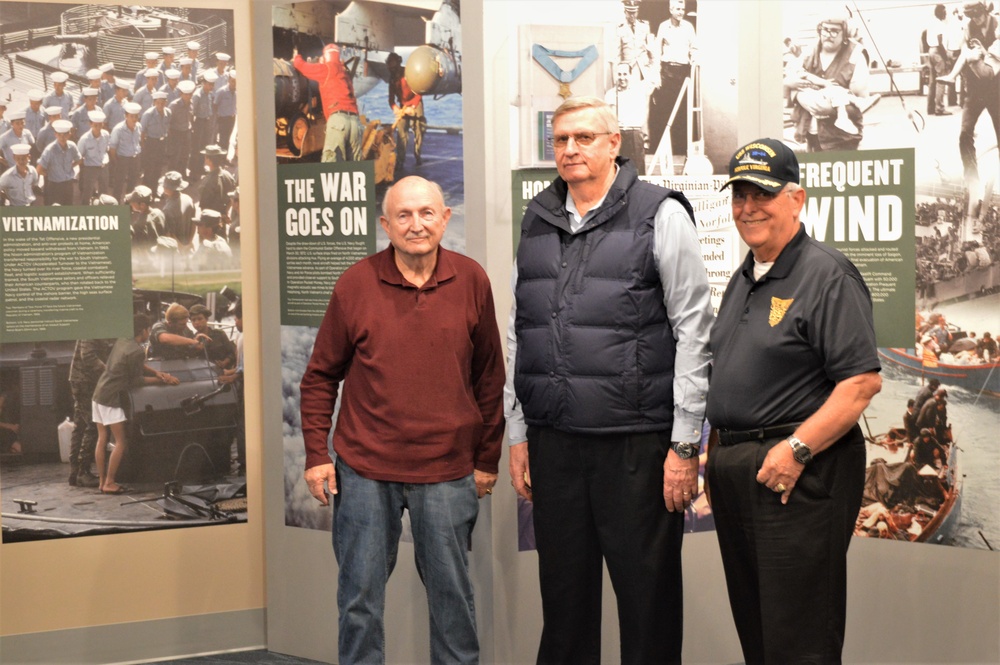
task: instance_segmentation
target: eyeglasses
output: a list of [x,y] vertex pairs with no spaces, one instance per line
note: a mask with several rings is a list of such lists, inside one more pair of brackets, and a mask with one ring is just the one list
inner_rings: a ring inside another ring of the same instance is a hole
[[821,26],[820,29],[823,34],[834,35],[840,34],[842,31],[842,27],[832,26],[834,27],[826,26]]
[[765,204],[774,200],[780,192],[772,192],[758,188],[751,190],[732,190],[732,203],[735,205],[743,205],[748,198],[753,200],[756,205]]
[[588,146],[594,143],[597,136],[613,134],[610,132],[580,132],[570,135],[558,135],[554,136],[553,141],[554,146],[558,148],[565,148],[568,144],[571,137],[578,146]]

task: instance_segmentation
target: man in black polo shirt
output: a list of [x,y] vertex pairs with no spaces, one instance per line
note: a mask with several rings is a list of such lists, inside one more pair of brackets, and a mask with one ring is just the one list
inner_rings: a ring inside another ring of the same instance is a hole
[[715,360],[706,413],[719,439],[710,449],[707,476],[732,609],[746,663],[840,662],[846,615],[846,552],[861,503],[865,472],[865,446],[857,420],[881,385],[870,294],[859,272],[841,253],[810,238],[798,220],[807,195],[799,183],[799,163],[790,149],[775,139],[759,139],[739,149],[730,162],[733,218],[742,239],[752,250],[727,287],[709,342]]

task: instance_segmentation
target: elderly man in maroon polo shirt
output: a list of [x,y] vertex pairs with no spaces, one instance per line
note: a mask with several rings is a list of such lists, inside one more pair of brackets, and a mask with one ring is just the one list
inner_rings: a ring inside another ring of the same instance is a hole
[[[478,649],[472,585],[468,574],[468,547],[478,511],[478,499],[491,492],[496,481],[503,428],[502,395],[504,380],[501,346],[489,280],[477,262],[439,246],[451,214],[438,184],[414,176],[397,181],[385,194],[381,224],[390,241],[390,247],[353,265],[339,278],[315,342],[313,353],[301,383],[301,417],[306,452],[305,479],[312,494],[325,506],[334,494],[333,543],[338,565],[339,663],[384,662],[384,588],[395,563],[403,508],[410,512],[416,562],[428,595],[431,662],[478,663]],[[336,464],[331,463],[327,442],[341,381],[345,385],[333,438]]]

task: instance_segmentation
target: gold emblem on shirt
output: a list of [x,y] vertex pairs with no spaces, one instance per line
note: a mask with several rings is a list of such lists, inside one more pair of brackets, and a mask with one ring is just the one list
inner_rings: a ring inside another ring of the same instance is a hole
[[771,327],[775,326],[781,322],[794,300],[795,299],[783,299],[772,297],[771,300],[771,307],[768,320]]

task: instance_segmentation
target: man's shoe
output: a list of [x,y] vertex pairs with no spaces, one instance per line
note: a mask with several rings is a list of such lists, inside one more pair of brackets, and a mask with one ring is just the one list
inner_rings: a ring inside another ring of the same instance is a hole
[[77,474],[76,481],[76,487],[95,488],[99,486],[99,478],[88,470],[86,471],[81,471]]

